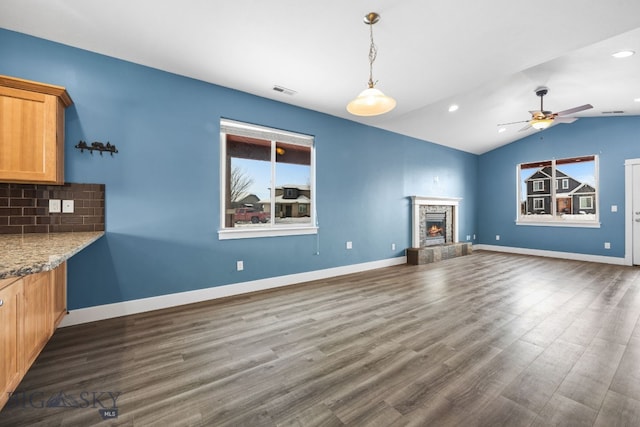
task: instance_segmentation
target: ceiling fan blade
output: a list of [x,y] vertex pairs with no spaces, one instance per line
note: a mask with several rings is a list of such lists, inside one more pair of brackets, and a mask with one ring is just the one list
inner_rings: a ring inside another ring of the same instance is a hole
[[565,110],[560,112],[554,113],[555,116],[561,116],[570,114],[582,111],[593,108],[594,107],[590,104],[586,104],[584,105]]
[[496,126],[503,126],[510,125],[514,124],[523,123],[529,122],[529,120],[522,120],[524,121],[520,121],[505,123],[499,124]]
[[554,120],[555,123],[563,123],[567,124],[575,122],[575,121],[579,119],[575,117],[556,117]]
[[526,131],[532,128],[532,127],[528,122],[527,125],[526,125],[522,128],[517,131],[520,132]]

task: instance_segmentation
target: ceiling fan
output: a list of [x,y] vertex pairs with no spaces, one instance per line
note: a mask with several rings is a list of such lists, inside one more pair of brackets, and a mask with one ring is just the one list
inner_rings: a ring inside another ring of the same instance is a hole
[[592,104],[587,104],[554,113],[553,112],[544,110],[543,103],[543,97],[548,93],[549,89],[546,87],[538,87],[535,91],[536,95],[540,98],[540,110],[534,111],[529,111],[532,117],[528,120],[506,123],[500,124],[497,126],[502,126],[520,123],[528,123],[518,131],[525,131],[531,128],[538,130],[543,130],[555,123],[571,123],[578,119],[574,117],[565,117],[567,115],[593,108]]

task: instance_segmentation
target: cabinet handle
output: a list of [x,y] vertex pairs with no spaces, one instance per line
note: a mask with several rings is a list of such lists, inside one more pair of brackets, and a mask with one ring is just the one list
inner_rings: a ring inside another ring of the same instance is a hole
[[0,300],[0,306],[1,308],[4,304],[4,302],[1,298]]

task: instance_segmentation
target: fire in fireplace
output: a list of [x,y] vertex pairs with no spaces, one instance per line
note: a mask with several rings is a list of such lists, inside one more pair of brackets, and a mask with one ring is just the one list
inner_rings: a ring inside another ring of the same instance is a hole
[[446,241],[445,237],[446,233],[446,213],[426,213],[426,241],[425,243],[427,246],[440,244],[444,244]]

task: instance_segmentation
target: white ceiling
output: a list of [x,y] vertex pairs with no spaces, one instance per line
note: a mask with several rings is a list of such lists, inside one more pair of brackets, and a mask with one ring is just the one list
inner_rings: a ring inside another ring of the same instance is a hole
[[[603,112],[622,110],[625,115],[640,115],[640,69],[640,0],[563,0],[545,4],[519,0],[464,0],[442,1],[406,0],[327,0],[315,3],[297,0],[108,0],[1,0],[0,5],[0,27],[40,37],[239,90],[478,154],[499,147],[537,131],[517,132],[523,125],[511,125],[501,134],[496,124],[529,119],[528,111],[540,108],[534,89],[542,84],[550,88],[544,108],[556,112],[591,102],[593,109],[578,113],[576,117],[603,116]],[[361,118],[346,113],[345,105],[367,86],[368,72],[369,27],[362,22],[365,14],[376,11],[382,18],[373,28],[378,54],[373,71],[378,88],[397,99],[398,107],[384,116]],[[636,50],[636,55],[625,59],[612,59],[611,53],[624,49]],[[297,91],[293,96],[272,90],[275,84]],[[460,110],[449,114],[448,107],[455,102]]]

